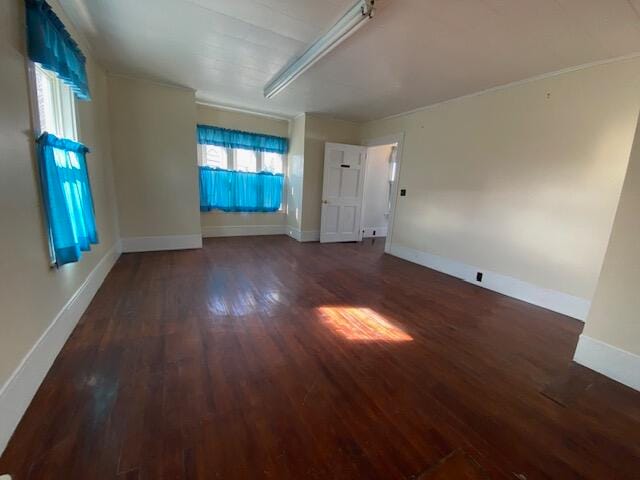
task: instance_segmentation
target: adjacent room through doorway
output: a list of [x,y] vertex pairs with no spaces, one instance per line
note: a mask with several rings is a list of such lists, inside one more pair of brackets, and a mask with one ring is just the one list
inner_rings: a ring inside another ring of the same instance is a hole
[[397,178],[397,143],[382,145],[376,145],[367,148],[367,164],[365,173],[363,197],[361,230],[363,238],[380,237],[386,237],[389,229],[389,221],[393,206],[393,200],[394,184]]

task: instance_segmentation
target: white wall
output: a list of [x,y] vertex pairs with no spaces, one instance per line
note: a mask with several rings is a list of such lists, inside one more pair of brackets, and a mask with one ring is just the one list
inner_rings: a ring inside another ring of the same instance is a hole
[[4,447],[13,429],[78,317],[69,313],[66,306],[100,265],[104,267],[98,276],[105,275],[115,258],[118,236],[108,122],[107,82],[104,70],[95,63],[86,45],[63,14],[56,0],[49,2],[87,55],[87,68],[92,102],[78,102],[77,117],[79,140],[91,149],[87,159],[100,243],[84,253],[80,262],[66,265],[58,269],[51,268],[34,152],[34,136],[31,124],[26,62],[24,0],[5,0],[0,3],[0,63],[2,70],[0,77],[0,202],[2,214],[0,224],[0,264],[4,277],[0,291],[0,435],[0,452]]
[[639,121],[630,161],[601,274],[593,300],[593,304],[576,352],[576,361],[640,390],[640,296],[638,290],[640,274],[640,123]]
[[193,91],[120,76],[109,76],[109,94],[111,105],[110,123],[121,234],[125,250],[143,250],[196,247],[201,244],[196,143],[196,105]]
[[367,148],[367,154],[366,173],[364,182],[363,207],[362,223],[361,228],[364,232],[364,237],[382,237],[386,236],[388,224],[387,214],[389,209],[388,201],[390,182],[389,184],[390,165],[389,161],[392,150],[392,145],[381,145]]
[[290,123],[289,128],[289,150],[287,168],[287,173],[285,185],[286,191],[286,215],[288,234],[293,237],[301,241],[301,227],[303,191],[304,163],[305,141],[305,132],[306,116],[302,114],[293,119]]
[[[282,212],[266,213],[230,213],[218,211],[205,212],[201,213],[201,220],[203,236],[225,236],[249,234],[254,235],[281,233],[285,233],[287,221],[286,216],[286,196],[283,202],[283,208]],[[219,127],[282,137],[289,137],[289,121],[255,114],[225,110],[210,106],[197,104],[197,123],[211,125]]]
[[555,292],[561,292],[588,302],[594,293],[626,170],[640,102],[640,60],[634,59],[584,69],[452,101],[393,118],[368,123],[363,126],[363,140],[400,132],[406,132],[399,187],[407,189],[407,196],[398,198],[392,241],[394,245],[484,269]]

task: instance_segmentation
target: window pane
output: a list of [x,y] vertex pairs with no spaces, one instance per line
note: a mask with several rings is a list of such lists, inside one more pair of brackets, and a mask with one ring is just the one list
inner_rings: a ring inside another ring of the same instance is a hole
[[53,77],[36,64],[35,68],[36,86],[37,101],[39,121],[39,125],[41,133],[46,131],[57,136],[61,133],[56,127],[54,105],[54,96]]
[[262,170],[267,172],[276,173],[283,173],[283,158],[281,154],[265,152],[264,154],[263,152]]
[[257,172],[257,159],[256,154],[254,151],[242,149],[234,149],[236,163],[235,170],[241,171],[252,172]]
[[75,114],[75,97],[70,87],[56,77],[55,80],[59,94],[59,103],[60,109],[59,114],[60,124],[59,128],[62,136],[68,139],[77,140]]
[[203,165],[214,168],[228,169],[228,165],[227,150],[223,147],[209,145],[205,145],[205,154],[203,160]]
[[75,97],[69,86],[60,80],[57,75],[47,70],[36,64],[34,67],[37,99],[39,127],[41,133],[46,131],[59,137],[75,140],[77,139],[75,117]]

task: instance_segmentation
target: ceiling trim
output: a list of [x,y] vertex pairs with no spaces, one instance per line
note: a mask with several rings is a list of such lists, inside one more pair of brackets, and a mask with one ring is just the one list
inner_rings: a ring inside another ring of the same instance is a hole
[[277,114],[269,112],[259,111],[253,110],[246,108],[239,107],[228,105],[220,104],[203,100],[196,99],[196,104],[214,108],[221,110],[227,111],[247,114],[264,117],[280,120],[286,121],[290,121],[298,116],[298,115],[287,116],[283,114]]
[[173,84],[156,80],[146,77],[112,72],[107,70],[106,72],[108,76],[115,77],[144,82],[150,83],[159,86],[192,92],[195,94],[196,90],[192,88],[181,85]]
[[492,87],[479,91],[420,107],[403,112],[367,121],[360,123],[366,123],[382,121],[413,114],[441,106],[446,104],[481,95],[510,88],[553,77],[586,69],[618,62],[628,61],[633,59],[640,58],[640,52],[626,55],[565,68],[559,70],[538,75],[524,79]]

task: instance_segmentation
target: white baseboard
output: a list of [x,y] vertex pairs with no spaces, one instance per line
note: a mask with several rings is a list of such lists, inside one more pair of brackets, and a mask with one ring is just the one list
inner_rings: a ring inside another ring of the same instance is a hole
[[363,238],[382,237],[386,237],[387,235],[387,230],[388,230],[386,226],[382,226],[378,227],[364,227],[363,230]]
[[574,357],[574,361],[584,366],[611,378],[636,390],[640,391],[640,356],[613,346],[606,343],[583,334],[579,338]]
[[219,237],[249,236],[272,235],[282,235],[287,234],[287,227],[284,225],[248,225],[244,226],[202,226],[202,238]]
[[119,240],[103,257],[60,311],[23,359],[10,377],[0,390],[0,454],[4,450],[10,438],[58,354],[92,299],[121,253]]
[[286,227],[285,233],[289,236],[295,239],[300,242],[316,242],[320,240],[320,231],[303,231],[290,227]]
[[202,248],[202,234],[193,234],[191,235],[179,235],[157,236],[134,237],[122,238],[122,249],[123,253],[173,250]]
[[[545,288],[521,280],[484,269],[445,258],[403,246],[392,244],[389,251],[390,254],[441,272],[448,274],[477,285],[532,304],[584,321],[587,316],[590,306],[589,300],[558,291]],[[483,272],[482,282],[476,281],[476,272]]]

